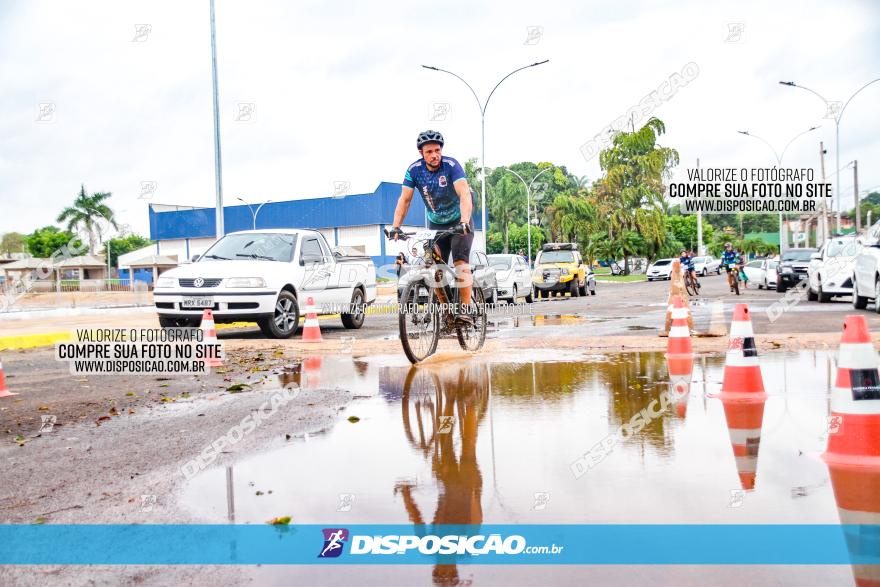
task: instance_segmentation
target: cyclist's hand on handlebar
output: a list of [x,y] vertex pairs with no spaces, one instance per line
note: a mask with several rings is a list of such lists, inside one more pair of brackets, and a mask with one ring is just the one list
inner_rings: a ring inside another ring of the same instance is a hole
[[460,234],[464,234],[465,235],[470,233],[471,229],[468,223],[461,222],[457,227],[456,226],[455,232]]
[[390,230],[386,228],[385,231],[386,237],[392,240],[396,241],[402,239],[405,233],[398,227],[392,227]]

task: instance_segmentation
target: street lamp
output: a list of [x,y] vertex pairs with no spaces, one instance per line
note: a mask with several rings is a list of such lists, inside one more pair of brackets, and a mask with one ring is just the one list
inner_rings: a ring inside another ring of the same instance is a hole
[[246,205],[249,209],[252,215],[253,223],[253,229],[256,230],[256,226],[257,216],[264,205],[273,201],[271,199],[264,202],[259,205],[256,209],[256,211],[254,211],[251,205],[240,197],[236,198]]
[[[768,146],[772,150],[777,161],[777,165],[781,168],[785,153],[789,147],[795,140],[801,136],[819,128],[818,126],[814,126],[794,136],[785,146],[780,154],[770,142],[763,138],[753,134],[746,130],[736,131],[740,134],[754,138],[759,140]],[[783,217],[781,211],[779,214],[779,227],[780,253],[782,253],[783,249]],[[827,239],[827,233],[825,236]]]
[[505,167],[500,168],[515,175],[525,185],[527,194],[527,230],[528,252],[528,263],[531,268],[531,224],[530,213],[531,187],[539,176],[555,167],[551,166],[544,169],[535,175],[530,182],[527,183],[525,179],[521,175],[509,168]]
[[[868,86],[879,81],[880,77],[865,84],[849,97],[834,117],[835,125],[835,144],[836,158],[835,185],[837,216],[836,225],[836,230],[839,234],[841,230],[841,218],[840,181],[839,177],[840,165],[839,127],[842,116],[846,108],[853,98]],[[817,92],[811,89],[791,81],[779,81],[779,84],[790,87],[800,88],[812,93],[821,99],[826,105],[826,115],[833,112],[832,103]]]
[[463,82],[470,90],[477,102],[481,116],[481,215],[482,226],[484,237],[484,248],[487,248],[488,229],[487,222],[486,189],[485,166],[485,114],[489,101],[497,88],[508,78],[519,71],[549,62],[549,59],[518,68],[505,76],[495,85],[484,103],[482,103],[473,88],[461,77],[453,72],[432,66],[422,65],[426,69],[448,73]]

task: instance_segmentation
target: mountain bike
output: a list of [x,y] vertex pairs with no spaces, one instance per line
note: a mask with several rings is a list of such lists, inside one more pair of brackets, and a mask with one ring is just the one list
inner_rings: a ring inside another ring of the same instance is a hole
[[692,271],[685,269],[685,273],[684,280],[686,290],[690,296],[695,296],[699,295],[699,284],[694,276]]
[[727,263],[728,275],[728,282],[734,290],[736,295],[740,295],[740,286],[739,288],[740,280],[739,272],[740,270],[739,265],[735,263]]
[[[471,314],[473,325],[464,325],[456,321],[456,309],[460,307],[460,287],[456,287],[455,272],[440,256],[438,243],[457,234],[463,234],[459,227],[453,230],[438,232],[429,237],[424,233],[401,233],[408,238],[406,247],[409,251],[413,246],[408,242],[415,236],[416,244],[422,246],[424,265],[412,268],[409,282],[401,293],[399,301],[399,333],[404,352],[410,362],[415,364],[434,354],[441,336],[455,334],[462,349],[471,352],[480,351],[485,341],[487,323],[485,303],[481,287],[472,287]],[[386,228],[386,237],[390,234]]]

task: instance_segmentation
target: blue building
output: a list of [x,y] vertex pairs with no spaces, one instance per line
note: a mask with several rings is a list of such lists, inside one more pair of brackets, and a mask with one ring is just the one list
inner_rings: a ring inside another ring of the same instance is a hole
[[[303,228],[319,230],[332,246],[347,246],[372,257],[377,266],[393,262],[403,245],[386,240],[383,231],[392,221],[401,188],[399,183],[381,182],[373,193],[272,202],[264,205],[257,216],[256,225],[257,229],[286,228]],[[151,204],[149,208],[150,239],[156,242],[156,254],[176,258],[180,261],[202,253],[215,241],[215,208],[197,208],[186,206]],[[244,205],[224,206],[224,228],[226,233],[252,229],[255,223],[250,208]],[[403,226],[407,230],[417,230],[427,226],[424,202],[415,194]],[[476,230],[474,248],[484,248],[479,213],[475,210],[473,217]]]

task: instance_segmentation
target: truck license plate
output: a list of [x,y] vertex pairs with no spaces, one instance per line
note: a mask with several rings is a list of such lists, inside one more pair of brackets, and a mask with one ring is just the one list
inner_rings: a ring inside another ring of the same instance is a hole
[[181,308],[213,308],[214,304],[213,298],[209,297],[185,297],[181,303]]

